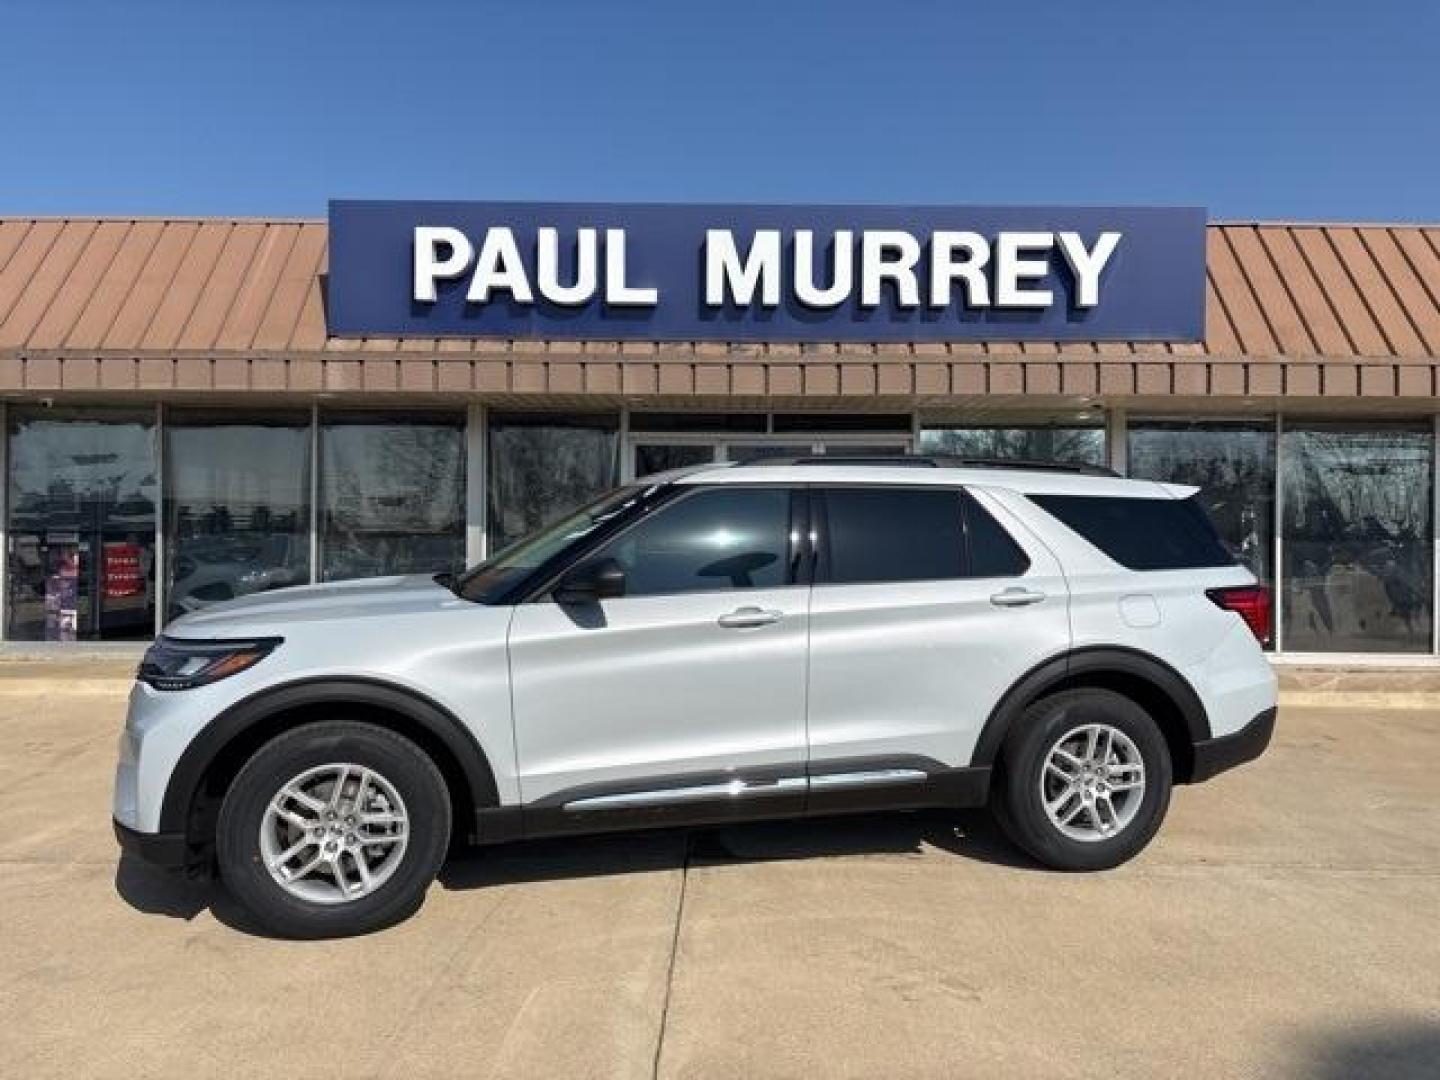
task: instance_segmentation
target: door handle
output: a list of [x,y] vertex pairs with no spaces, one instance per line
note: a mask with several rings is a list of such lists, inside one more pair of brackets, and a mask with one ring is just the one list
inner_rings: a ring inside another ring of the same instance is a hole
[[1038,603],[1046,599],[1046,595],[1043,591],[1029,589],[1017,586],[1012,586],[992,595],[990,599],[992,604],[1002,607],[1019,607]]
[[730,613],[722,615],[717,619],[718,625],[724,628],[753,628],[776,623],[783,617],[783,612],[777,610],[765,609],[753,606],[743,606]]

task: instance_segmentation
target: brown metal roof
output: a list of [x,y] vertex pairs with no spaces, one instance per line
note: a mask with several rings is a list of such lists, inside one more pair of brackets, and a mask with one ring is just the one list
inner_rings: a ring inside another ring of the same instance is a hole
[[506,393],[785,396],[1016,394],[1237,394],[1408,396],[1433,393],[1433,368],[1440,364],[1440,227],[1383,225],[1223,224],[1209,228],[1206,340],[1202,343],[978,343],[890,345],[659,343],[332,338],[325,331],[319,279],[326,266],[326,225],[319,221],[212,219],[71,219],[0,219],[0,389],[72,388],[458,391]]

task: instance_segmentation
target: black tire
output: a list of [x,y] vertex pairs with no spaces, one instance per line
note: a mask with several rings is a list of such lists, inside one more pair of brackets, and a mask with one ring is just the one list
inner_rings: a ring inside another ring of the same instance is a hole
[[[1152,717],[1133,700],[1104,689],[1080,688],[1045,697],[1028,708],[1012,728],[1002,749],[1001,765],[992,796],[992,809],[1006,834],[1018,846],[1047,867],[1067,871],[1088,871],[1112,868],[1129,860],[1143,849],[1158,831],[1168,808],[1172,784],[1172,765],[1166,740]],[[1041,795],[1041,777],[1048,751],[1076,725],[1106,723],[1129,737],[1139,752],[1145,771],[1145,787],[1133,818],[1113,836],[1081,841],[1065,834],[1047,815]]]
[[[250,758],[228,789],[219,816],[216,844],[220,875],[230,891],[265,930],[286,937],[305,939],[352,936],[387,927],[409,916],[419,907],[444,858],[451,829],[451,804],[445,781],[432,759],[411,741],[378,725],[346,721],[327,721],[299,727],[266,743]],[[403,800],[408,816],[408,842],[392,875],[370,894],[336,904],[320,903],[290,894],[270,876],[261,856],[260,833],[267,806],[282,787],[308,768],[339,762],[364,766],[384,776]]]

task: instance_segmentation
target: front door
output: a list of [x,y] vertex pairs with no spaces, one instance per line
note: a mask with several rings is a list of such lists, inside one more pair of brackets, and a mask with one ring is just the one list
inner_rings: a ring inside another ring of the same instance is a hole
[[543,820],[545,831],[594,825],[596,815],[633,815],[646,822],[691,814],[747,816],[801,809],[804,797],[807,587],[797,582],[791,493],[784,488],[718,485],[682,491],[588,557],[616,559],[626,574],[625,595],[588,604],[561,605],[547,598],[517,607],[509,639],[518,768],[528,824]]

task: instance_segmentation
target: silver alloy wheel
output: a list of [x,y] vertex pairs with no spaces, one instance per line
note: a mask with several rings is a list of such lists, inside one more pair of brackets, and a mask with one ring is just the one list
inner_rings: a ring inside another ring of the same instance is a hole
[[1092,723],[1075,727],[1058,738],[1046,754],[1039,781],[1040,795],[1046,814],[1057,830],[1070,839],[1086,842],[1106,841],[1120,834],[1134,819],[1144,798],[1146,780],[1144,764],[1138,747],[1124,732],[1108,724]]
[[354,901],[381,888],[399,867],[408,843],[409,825],[406,807],[397,790],[383,775],[368,767],[350,763],[330,763],[308,769],[285,783],[270,801],[260,825],[260,854],[273,880],[291,895],[313,903],[334,904]]

